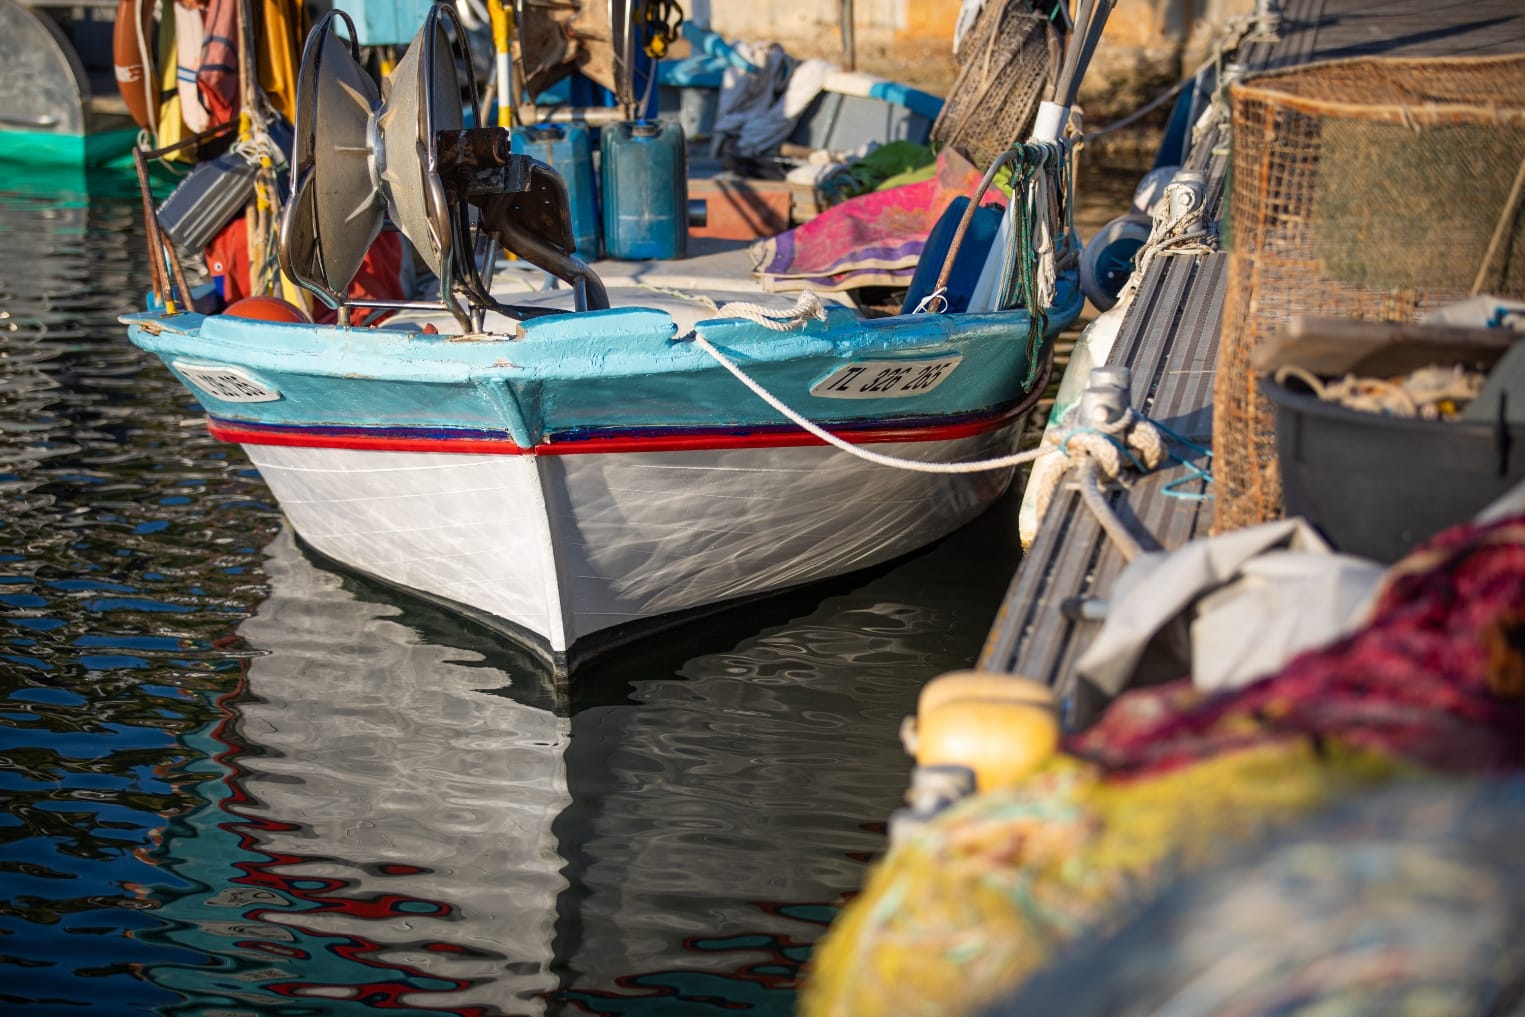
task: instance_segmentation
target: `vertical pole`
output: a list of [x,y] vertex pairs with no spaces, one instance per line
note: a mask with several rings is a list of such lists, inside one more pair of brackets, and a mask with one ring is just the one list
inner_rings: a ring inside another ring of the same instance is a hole
[[510,41],[514,28],[514,11],[502,0],[487,0],[494,44],[497,116],[496,122],[499,127],[512,127],[514,106],[512,95],[510,60]]
[[177,313],[166,275],[164,259],[164,247],[161,237],[148,178],[147,163],[143,148],[135,148],[133,152],[143,206],[145,231],[149,254],[149,266],[154,295],[165,307],[166,312],[170,314]]
[[846,70],[853,72],[856,68],[856,63],[854,29],[854,0],[840,0],[839,18],[843,52],[843,61]]

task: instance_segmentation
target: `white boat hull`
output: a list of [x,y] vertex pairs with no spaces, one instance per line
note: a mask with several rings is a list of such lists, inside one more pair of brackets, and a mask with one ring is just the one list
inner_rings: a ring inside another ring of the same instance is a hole
[[[472,609],[531,634],[563,665],[574,642],[609,629],[703,606],[778,590],[877,564],[931,542],[967,522],[1001,494],[1010,480],[1011,470],[950,475],[917,473],[874,465],[827,446],[535,455],[379,451],[244,444],[299,536],[319,553],[376,578]],[[943,441],[882,443],[875,448],[902,458],[947,461],[977,459],[1010,451],[1014,421],[989,432]]]

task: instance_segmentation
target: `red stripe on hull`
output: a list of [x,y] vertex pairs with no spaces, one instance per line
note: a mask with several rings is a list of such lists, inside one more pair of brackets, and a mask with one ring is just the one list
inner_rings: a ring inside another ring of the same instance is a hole
[[[823,446],[827,443],[800,429],[731,433],[726,432],[593,436],[545,443],[525,449],[507,438],[448,438],[370,434],[360,430],[340,433],[243,425],[208,417],[208,432],[219,440],[242,444],[376,451],[517,455],[571,455]],[[950,441],[992,431],[1015,420],[1022,412],[1020,408],[978,418],[918,426],[892,426],[834,431],[836,435],[855,444]]]
[[535,454],[536,450],[520,447],[510,439],[401,437],[393,435],[371,435],[361,432],[339,434],[295,429],[275,429],[245,426],[208,417],[207,424],[209,433],[219,440],[241,444],[355,450],[458,453],[516,455]]

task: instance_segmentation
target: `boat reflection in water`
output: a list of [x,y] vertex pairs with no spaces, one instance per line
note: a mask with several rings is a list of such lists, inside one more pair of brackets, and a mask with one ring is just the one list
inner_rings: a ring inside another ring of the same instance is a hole
[[[285,532],[267,550],[271,595],[237,631],[251,652],[240,688],[220,701],[223,720],[188,742],[200,754],[202,809],[171,820],[158,855],[163,883],[147,889],[166,928],[149,935],[188,949],[185,964],[155,964],[145,977],[186,1000],[159,1012],[209,1014],[444,1012],[477,1014],[791,1012],[798,969],[842,894],[856,890],[905,780],[894,728],[927,673],[959,663],[947,646],[948,612],[852,591],[771,609],[783,622],[765,630],[767,605],[729,623],[723,618],[654,640],[580,674],[570,700],[514,645],[416,602],[313,564]],[[924,580],[902,564],[908,586]]]
[[[285,999],[295,1012],[341,1013],[383,1006],[459,1012],[544,1012],[537,999],[557,984],[550,968],[556,900],[565,885],[550,822],[569,803],[563,762],[568,723],[545,699],[522,701],[499,692],[536,671],[524,662],[439,643],[396,619],[401,609],[346,589],[346,579],[311,565],[285,531],[267,550],[271,595],[237,631],[253,650],[240,690],[221,702],[226,716],[200,748],[227,770],[200,788],[211,804],[170,828],[164,849],[168,866],[191,890],[156,913],[175,925],[167,937],[215,958],[216,966],[158,967],[151,980],[184,995],[195,1013],[218,1003],[233,1013],[267,1014]],[[319,1008],[297,1006],[304,996],[324,999]]]

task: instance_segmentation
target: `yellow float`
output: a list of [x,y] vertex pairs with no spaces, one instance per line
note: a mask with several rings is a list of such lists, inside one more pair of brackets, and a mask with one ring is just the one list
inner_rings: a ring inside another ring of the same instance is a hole
[[982,792],[1015,786],[1054,754],[1060,734],[1057,701],[1047,685],[1018,677],[974,671],[957,671],[930,680],[919,696],[917,715],[906,720],[901,729],[902,742],[919,767],[962,766],[974,772],[976,789]]

